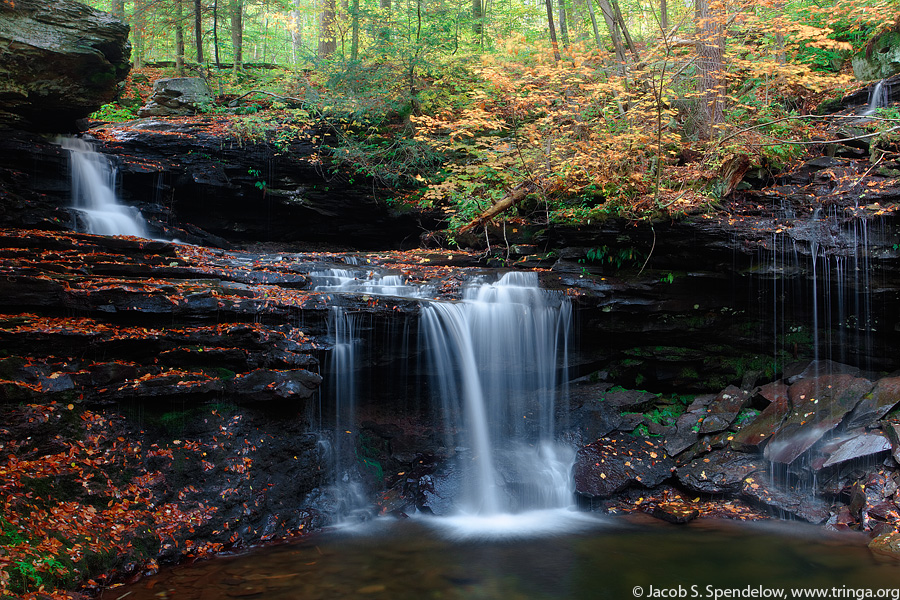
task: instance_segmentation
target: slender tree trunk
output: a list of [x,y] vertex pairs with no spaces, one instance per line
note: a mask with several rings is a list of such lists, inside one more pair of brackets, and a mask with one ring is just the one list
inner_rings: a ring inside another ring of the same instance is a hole
[[204,61],[203,42],[202,19],[202,11],[201,0],[194,0],[194,32],[196,48],[196,58],[198,63],[202,64]]
[[668,4],[667,0],[660,0],[660,24],[664,35],[668,35],[669,28],[668,9]]
[[293,8],[291,12],[291,30],[290,28],[292,47],[292,57],[295,64],[298,62],[298,57],[302,50],[302,28],[300,10],[300,0],[293,0]]
[[618,0],[612,0],[613,8],[615,12],[615,20],[619,25],[626,42],[636,61],[640,60],[639,54],[636,47],[631,37],[628,29],[625,23],[624,18],[619,5]]
[[564,48],[568,48],[570,44],[568,29],[568,21],[566,13],[566,0],[558,0],[559,14],[559,24],[560,34]]
[[613,8],[608,0],[597,0],[602,13],[613,44],[617,60],[622,66],[622,70],[624,75],[626,58],[624,46],[620,35]]
[[320,59],[329,57],[337,50],[337,41],[335,29],[336,11],[336,0],[324,0],[320,17],[320,27],[318,49],[318,55]]
[[131,34],[133,42],[132,62],[135,69],[142,68],[145,58],[145,40],[146,16],[146,5],[144,0],[135,0],[133,8],[131,27]]
[[484,17],[484,12],[482,0],[472,0],[473,32],[476,38],[476,43],[480,43],[479,40],[483,33]]
[[355,61],[358,60],[359,46],[359,22],[360,0],[352,0],[351,5],[351,60]]
[[553,17],[553,13],[552,0],[545,0],[548,19],[550,37],[555,59],[557,61],[561,60]]
[[233,68],[235,72],[239,72],[243,70],[243,0],[230,0],[230,17],[232,49],[233,53]]
[[698,88],[700,95],[701,136],[707,140],[714,135],[716,126],[724,121],[723,93],[724,89],[724,21],[725,17],[722,4],[714,0],[696,0],[695,13],[697,24],[697,56]]
[[213,35],[214,57],[217,69],[221,69],[221,65],[219,52],[218,31],[218,0],[213,0]]
[[113,15],[120,20],[125,21],[125,4],[124,0],[112,0],[111,3],[110,10]]
[[593,5],[593,0],[587,0],[587,6],[591,22],[594,35],[595,42],[599,50],[602,48],[597,22]]
[[173,20],[175,39],[175,66],[176,72],[179,77],[183,77],[185,73],[184,57],[185,51],[183,17],[183,0],[175,0],[174,9],[174,15]]
[[383,23],[379,31],[379,38],[384,41],[388,41],[391,37],[391,12],[392,8],[391,4],[391,0],[380,0],[381,16]]

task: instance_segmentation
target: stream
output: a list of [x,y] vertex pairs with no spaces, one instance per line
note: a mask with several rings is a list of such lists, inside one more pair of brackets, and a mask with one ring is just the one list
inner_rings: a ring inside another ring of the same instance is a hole
[[584,515],[570,532],[535,538],[504,537],[455,539],[446,535],[433,519],[376,520],[357,526],[315,534],[299,542],[257,549],[241,554],[163,570],[160,574],[133,585],[106,590],[102,600],[258,598],[312,600],[362,598],[401,600],[405,599],[612,600],[640,597],[635,586],[641,586],[643,597],[651,597],[651,587],[686,597],[776,597],[779,588],[790,598],[792,590],[838,588],[829,598],[857,598],[856,590],[871,590],[878,597],[897,598],[900,591],[900,573],[891,559],[882,562],[865,547],[865,535],[829,532],[813,526],[784,522],[739,523],[712,520],[697,522],[683,528]]

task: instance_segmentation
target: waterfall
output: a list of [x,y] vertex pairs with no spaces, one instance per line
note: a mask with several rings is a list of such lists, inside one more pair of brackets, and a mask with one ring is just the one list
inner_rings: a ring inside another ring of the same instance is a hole
[[884,80],[879,80],[870,91],[867,109],[860,116],[870,116],[874,114],[877,109],[887,106],[889,104],[890,86],[885,84]]
[[455,504],[461,513],[489,516],[540,508],[559,508],[572,504],[568,473],[574,454],[571,449],[554,442],[555,397],[558,385],[565,380],[565,355],[571,324],[571,307],[565,299],[554,298],[537,287],[537,274],[515,272],[504,275],[497,283],[469,286],[461,302],[432,302],[423,307],[419,341],[428,353],[430,388],[444,420],[448,447],[457,447],[461,489]]
[[116,175],[115,170],[105,156],[94,151],[91,145],[84,140],[73,138],[62,138],[59,144],[70,153],[71,184],[73,207],[83,215],[89,233],[101,235],[123,235],[139,237],[148,237],[145,221],[136,208],[119,204],[114,191]]

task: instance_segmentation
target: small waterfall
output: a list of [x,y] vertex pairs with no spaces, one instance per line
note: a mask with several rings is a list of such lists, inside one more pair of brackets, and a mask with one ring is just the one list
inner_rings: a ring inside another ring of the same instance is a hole
[[63,148],[69,151],[71,175],[73,207],[83,215],[89,233],[101,235],[122,235],[140,237],[148,237],[145,221],[136,208],[119,204],[114,191],[116,176],[115,170],[105,156],[94,151],[91,145],[84,140],[73,138],[61,138],[60,143]]
[[[557,362],[566,363],[565,355],[571,323],[571,307],[565,299],[554,300],[537,286],[537,274],[515,272],[504,275],[497,283],[469,287],[461,303],[433,302],[423,307],[419,341],[428,353],[431,388],[444,419],[448,447],[457,447],[462,491],[455,503],[462,513],[489,516],[532,509],[565,507],[572,504],[568,473],[574,455],[570,449],[554,443],[555,398],[557,385],[567,379]],[[462,432],[462,439],[455,439],[456,432]]]
[[890,86],[885,84],[884,80],[879,80],[869,92],[868,107],[860,116],[870,116],[874,114],[878,108],[886,107],[889,104]]

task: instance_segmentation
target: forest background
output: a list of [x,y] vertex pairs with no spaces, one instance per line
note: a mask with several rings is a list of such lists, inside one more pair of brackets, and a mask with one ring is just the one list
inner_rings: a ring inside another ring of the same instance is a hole
[[[445,210],[450,237],[499,214],[507,221],[582,223],[614,216],[637,220],[670,217],[706,209],[733,192],[749,169],[770,176],[829,140],[846,134],[849,114],[826,118],[814,114],[818,105],[859,86],[850,69],[850,57],[869,52],[878,39],[898,31],[900,8],[891,0],[730,0],[335,0],[99,0],[92,3],[130,23],[134,70],[124,97],[94,115],[105,120],[130,120],[149,94],[149,78],[164,75],[204,76],[221,101],[203,110],[230,115],[229,132],[242,141],[267,141],[283,151],[304,135],[332,159],[331,164],[374,179],[387,203]],[[850,133],[878,134],[872,148],[891,146],[900,114],[888,107]]]

